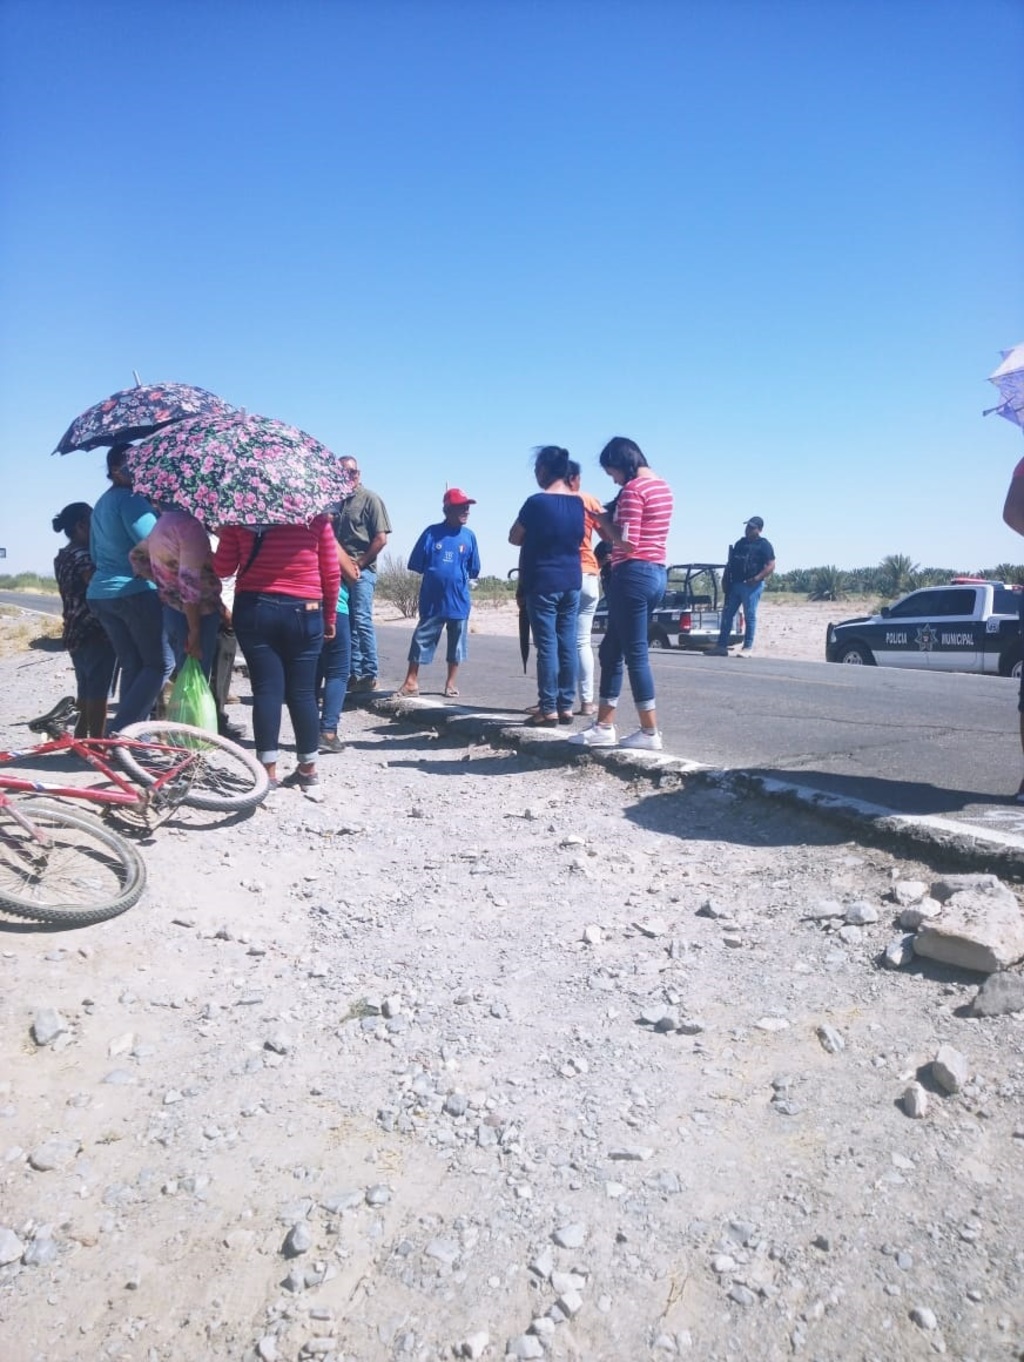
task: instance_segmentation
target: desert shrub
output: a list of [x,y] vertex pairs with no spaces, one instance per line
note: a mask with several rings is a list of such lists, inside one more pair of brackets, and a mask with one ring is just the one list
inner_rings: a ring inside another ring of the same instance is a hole
[[376,595],[396,608],[404,618],[417,616],[420,584],[421,580],[419,574],[413,572],[407,567],[404,557],[385,553],[377,560],[377,578]]

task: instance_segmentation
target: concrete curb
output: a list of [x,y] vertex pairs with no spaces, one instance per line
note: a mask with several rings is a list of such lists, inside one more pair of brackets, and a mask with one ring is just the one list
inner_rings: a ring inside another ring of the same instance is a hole
[[648,779],[655,786],[702,781],[721,788],[788,801],[803,811],[843,825],[862,840],[936,862],[999,873],[1006,877],[1024,879],[1024,836],[982,829],[956,819],[933,815],[907,815],[869,802],[829,794],[787,779],[754,775],[742,769],[717,768],[666,753],[646,753],[615,749],[587,749],[569,743],[561,732],[523,729],[521,713],[467,708],[427,698],[406,698],[359,696],[358,701],[388,720],[520,750],[551,764],[568,765],[597,762],[626,779]]

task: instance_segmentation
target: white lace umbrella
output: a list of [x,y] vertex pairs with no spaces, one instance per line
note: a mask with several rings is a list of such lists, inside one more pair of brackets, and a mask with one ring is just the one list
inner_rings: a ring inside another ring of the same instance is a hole
[[989,377],[989,381],[995,385],[999,392],[1002,400],[998,405],[985,411],[985,415],[995,412],[1024,429],[1024,342],[1008,350],[1002,351],[1003,361]]

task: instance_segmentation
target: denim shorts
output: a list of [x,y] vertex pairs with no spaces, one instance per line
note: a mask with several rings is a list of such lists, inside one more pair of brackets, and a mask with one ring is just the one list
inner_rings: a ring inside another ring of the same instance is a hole
[[91,637],[74,649],[71,653],[77,684],[77,698],[84,701],[94,701],[105,700],[109,694],[116,661],[115,652],[107,636],[103,634]]

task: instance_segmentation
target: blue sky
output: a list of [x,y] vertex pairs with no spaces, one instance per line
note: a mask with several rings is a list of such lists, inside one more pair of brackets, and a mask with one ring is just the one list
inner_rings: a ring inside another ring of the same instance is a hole
[[782,567],[874,564],[888,552],[962,569],[1024,559],[1024,544],[1000,522],[1001,499],[1024,442],[1012,424],[980,413],[998,399],[985,377],[1024,335],[1024,10],[1018,0],[675,0],[515,0],[235,1],[0,0],[0,536],[8,572],[48,569],[59,543],[48,522],[62,505],[103,491],[103,453],[49,456],[73,416],[133,380],[190,382],[307,430],[338,453],[354,453],[393,516],[393,550],[406,554],[452,483],[472,495],[485,572],[504,573],[516,560],[506,532],[532,485],[531,447],[564,443],[583,465],[585,485],[603,498],[614,490],[595,460],[610,435],[632,436],[677,492],[671,559],[720,558],[749,515],[762,514]]

